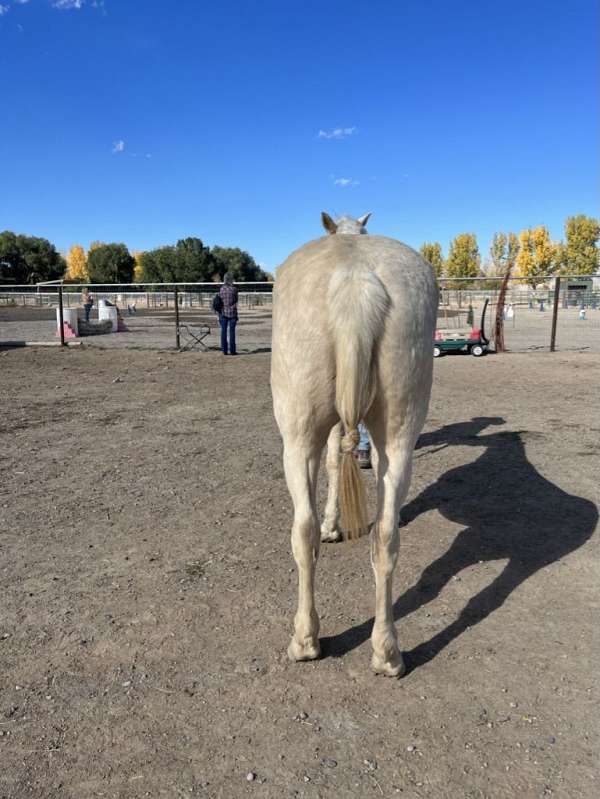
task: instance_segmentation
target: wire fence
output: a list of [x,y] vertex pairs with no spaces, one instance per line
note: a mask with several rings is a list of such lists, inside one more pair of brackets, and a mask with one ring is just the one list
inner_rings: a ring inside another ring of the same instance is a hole
[[[74,341],[104,347],[166,348],[194,346],[194,335],[202,329],[204,346],[218,348],[220,331],[217,316],[212,309],[212,301],[221,284],[181,284],[59,285],[0,286],[0,347],[31,342],[46,344]],[[551,349],[553,325],[555,350],[600,351],[600,278],[563,276],[558,280],[550,277],[542,287],[532,287],[520,279],[511,279],[500,313],[507,350],[523,352]],[[501,277],[476,280],[439,279],[440,296],[437,327],[440,336],[468,340],[474,329],[482,328],[493,350]],[[239,319],[238,338],[241,350],[252,351],[270,348],[273,283],[239,283]],[[84,287],[88,289],[94,301],[88,323],[82,303]],[[111,314],[116,317],[109,326],[106,321]]]
[[[28,343],[51,344],[84,342],[90,345],[108,348],[125,347],[159,349],[218,348],[220,333],[218,317],[212,308],[212,302],[221,285],[213,283],[194,284],[51,285],[31,286],[0,286],[0,346],[16,346]],[[238,285],[239,337],[243,339],[247,352],[270,348],[272,292],[273,283],[246,283]],[[88,315],[83,304],[84,288],[94,303]]]
[[[570,276],[548,279],[543,287],[532,287],[519,278],[510,280],[499,314],[507,350],[523,352],[541,350],[575,350],[600,352],[600,286],[595,285],[599,278]],[[502,278],[486,278],[475,281],[440,280],[440,303],[438,311],[438,329],[448,336],[463,332],[467,334],[474,327],[482,326],[489,340],[491,349],[495,349],[495,329]],[[486,299],[488,301],[485,318],[481,319]]]

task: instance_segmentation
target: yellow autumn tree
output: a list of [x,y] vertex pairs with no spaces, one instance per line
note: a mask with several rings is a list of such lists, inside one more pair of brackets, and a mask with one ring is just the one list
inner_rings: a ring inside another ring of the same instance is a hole
[[133,255],[135,262],[134,270],[133,275],[133,282],[137,283],[141,283],[143,279],[143,270],[142,261],[143,251],[133,251]]
[[421,245],[419,251],[423,258],[431,264],[437,277],[442,277],[444,269],[444,260],[443,258],[441,244],[437,242],[430,243],[426,242]]
[[67,269],[65,273],[65,280],[76,283],[88,282],[89,278],[87,270],[87,261],[84,249],[81,245],[76,244],[71,247],[67,256]]
[[534,288],[542,281],[543,276],[552,274],[558,265],[559,257],[559,246],[551,241],[548,230],[544,224],[535,228],[522,230],[519,236],[519,250],[516,261],[516,265],[520,276],[526,279],[529,284]]
[[600,250],[598,243],[600,236],[600,220],[580,214],[573,217],[568,217],[565,223],[566,244],[562,247],[561,272],[575,275],[590,275],[596,273],[600,264]]

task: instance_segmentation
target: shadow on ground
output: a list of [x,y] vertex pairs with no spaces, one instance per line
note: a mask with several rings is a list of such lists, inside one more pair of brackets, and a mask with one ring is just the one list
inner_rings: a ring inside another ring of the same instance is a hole
[[[436,508],[449,521],[465,526],[444,554],[425,568],[417,583],[399,596],[394,605],[394,618],[398,620],[417,610],[437,597],[451,578],[465,568],[481,561],[509,560],[504,569],[492,583],[470,599],[455,620],[429,640],[404,653],[408,673],[430,661],[468,628],[478,624],[502,605],[511,592],[540,569],[559,560],[580,547],[591,537],[598,520],[598,510],[591,501],[566,493],[542,476],[527,459],[523,443],[526,438],[541,435],[524,431],[500,431],[483,435],[484,430],[506,423],[501,417],[480,417],[470,421],[448,425],[420,437],[416,449],[466,445],[484,449],[475,461],[448,471],[407,505],[402,512],[403,521],[408,524],[423,513]],[[373,618],[322,641],[324,656],[342,656],[369,639],[373,622]]]

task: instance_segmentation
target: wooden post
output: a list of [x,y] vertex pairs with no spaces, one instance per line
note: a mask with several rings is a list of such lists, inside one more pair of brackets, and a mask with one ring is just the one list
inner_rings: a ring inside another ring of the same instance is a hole
[[176,286],[174,290],[175,314],[176,336],[176,347],[179,351],[180,347],[180,340],[179,317],[178,289]]
[[556,335],[557,319],[559,303],[560,281],[560,276],[556,276],[555,281],[554,293],[551,334],[550,351],[555,352]]
[[59,307],[60,333],[61,346],[65,346],[64,331],[63,308],[63,288],[60,284],[58,289]]

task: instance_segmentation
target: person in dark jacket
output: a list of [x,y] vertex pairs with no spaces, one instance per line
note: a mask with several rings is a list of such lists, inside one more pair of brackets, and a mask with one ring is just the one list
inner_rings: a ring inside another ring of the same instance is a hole
[[236,327],[238,319],[238,289],[233,284],[233,276],[228,272],[224,277],[224,283],[219,292],[223,305],[220,315],[221,337],[221,349],[224,354],[236,355]]

